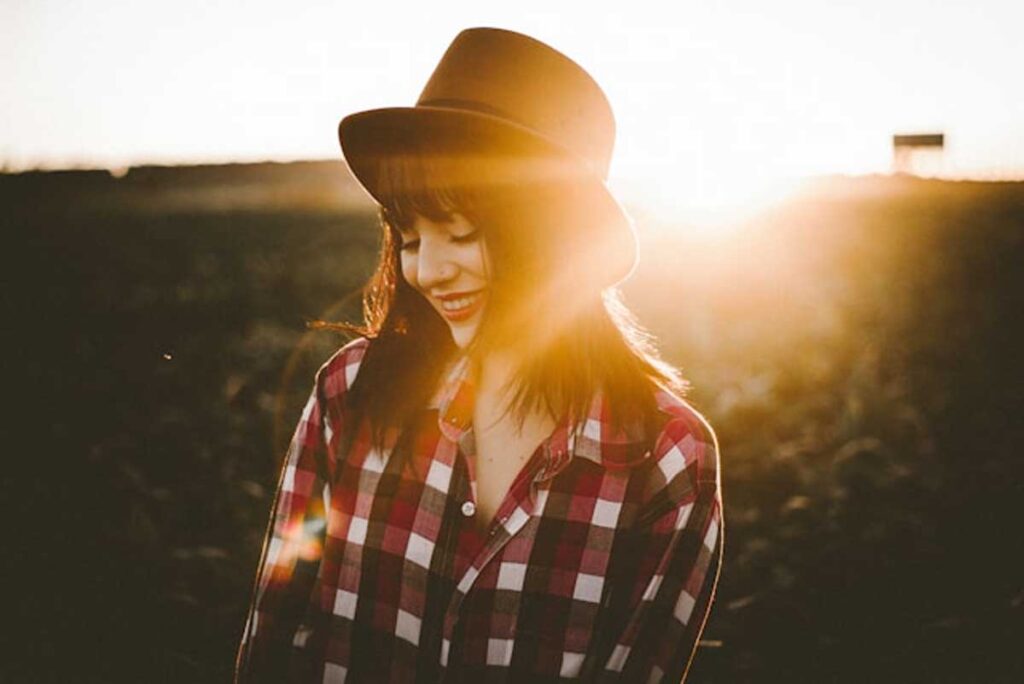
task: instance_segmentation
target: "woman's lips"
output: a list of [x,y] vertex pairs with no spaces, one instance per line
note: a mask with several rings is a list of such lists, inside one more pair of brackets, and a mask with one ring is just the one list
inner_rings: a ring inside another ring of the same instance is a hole
[[438,297],[440,312],[445,319],[452,322],[459,322],[471,318],[479,309],[484,302],[483,290],[471,293],[454,295],[447,295],[442,298]]

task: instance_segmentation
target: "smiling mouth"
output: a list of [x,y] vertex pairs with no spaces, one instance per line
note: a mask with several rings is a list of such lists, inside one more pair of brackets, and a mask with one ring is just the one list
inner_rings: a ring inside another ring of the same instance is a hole
[[440,307],[442,316],[449,321],[456,322],[465,320],[473,316],[481,306],[484,300],[483,291],[476,292],[443,299],[439,299]]

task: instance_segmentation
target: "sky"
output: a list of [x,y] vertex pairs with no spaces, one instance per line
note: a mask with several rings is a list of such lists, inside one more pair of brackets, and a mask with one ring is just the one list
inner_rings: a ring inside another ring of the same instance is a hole
[[370,108],[413,104],[451,39],[464,27],[493,26],[525,32],[557,48],[587,69],[606,91],[617,117],[617,140],[610,181],[623,187],[642,187],[672,202],[761,188],[815,174],[889,172],[893,133],[944,132],[947,146],[940,156],[921,162],[928,173],[952,177],[1024,178],[1024,91],[1019,70],[1024,61],[1024,3],[1019,0],[789,0],[557,2],[553,0],[392,2],[229,0],[0,0],[0,166],[6,169],[84,167],[118,168],[138,164],[339,158],[336,124],[344,114]]

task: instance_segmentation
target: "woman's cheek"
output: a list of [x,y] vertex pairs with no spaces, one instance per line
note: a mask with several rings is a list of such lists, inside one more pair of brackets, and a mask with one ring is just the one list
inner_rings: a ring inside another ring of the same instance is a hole
[[486,244],[482,239],[471,246],[473,250],[471,254],[474,274],[486,281],[490,270],[490,262]]

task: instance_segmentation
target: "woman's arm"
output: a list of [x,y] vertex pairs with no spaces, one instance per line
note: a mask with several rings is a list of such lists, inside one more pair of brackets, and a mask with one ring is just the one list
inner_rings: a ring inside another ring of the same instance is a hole
[[293,649],[304,647],[303,636],[308,626],[302,624],[316,581],[325,530],[323,455],[323,410],[318,381],[306,405],[289,447],[280,476],[274,505],[264,544],[252,601],[236,664],[236,682],[285,680]]
[[598,682],[681,682],[685,677],[709,612],[719,572],[723,538],[723,522],[717,444],[712,430],[696,416],[669,422],[653,454],[657,461],[651,471],[651,494],[644,503],[623,550],[627,559],[612,585],[608,619],[599,630],[590,662],[584,665],[583,680]]
[[321,368],[292,439],[282,468],[254,588],[252,601],[236,663],[236,682],[287,681],[297,676],[296,667],[315,666],[304,654],[312,645],[316,625],[306,622],[318,612],[308,608],[319,598],[318,575],[326,529],[326,509],[330,502],[328,442],[341,431],[342,411],[329,412],[328,407],[344,407],[345,395],[355,376],[368,342],[361,338],[348,344]]

